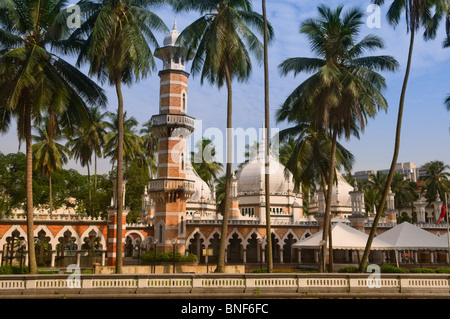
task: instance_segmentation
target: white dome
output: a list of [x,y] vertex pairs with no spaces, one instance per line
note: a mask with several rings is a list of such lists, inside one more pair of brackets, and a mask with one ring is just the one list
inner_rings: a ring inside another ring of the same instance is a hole
[[164,46],[174,46],[178,38],[179,34],[179,32],[177,28],[176,21],[175,22],[173,28],[165,37],[163,43]]
[[337,187],[335,184],[333,187],[332,204],[336,204],[338,199],[341,206],[351,206],[351,197],[349,193],[353,191],[354,187],[349,184],[342,175],[338,172],[337,175],[338,183]]
[[[259,192],[262,188],[265,192],[265,161],[264,156],[257,156],[248,163],[237,173],[238,193],[244,193]],[[293,189],[293,179],[292,175],[289,171],[287,179],[285,175],[285,167],[280,163],[271,155],[269,158],[270,180],[270,193],[287,193],[288,191]]]
[[213,198],[211,190],[207,183],[198,175],[189,160],[186,166],[186,178],[187,180],[191,180],[195,182],[195,191],[194,193],[189,200],[189,202],[199,202],[201,201],[201,197],[203,196],[205,200],[213,200]]

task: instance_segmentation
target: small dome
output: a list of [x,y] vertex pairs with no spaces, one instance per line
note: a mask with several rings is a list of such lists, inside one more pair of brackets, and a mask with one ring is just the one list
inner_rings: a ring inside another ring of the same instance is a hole
[[211,200],[213,200],[213,198],[211,190],[207,183],[198,175],[189,160],[186,166],[186,179],[189,180],[193,180],[195,183],[195,191],[194,193],[189,200],[189,202],[200,202],[202,196],[206,201]]
[[164,46],[174,46],[178,38],[179,34],[179,32],[177,28],[176,20],[175,20],[173,28],[165,37],[163,43]]
[[[248,163],[238,172],[236,177],[238,182],[238,193],[244,193],[259,192],[261,188],[265,191],[265,157],[260,153],[255,158]],[[285,176],[285,167],[274,158],[272,153],[269,158],[270,180],[270,193],[287,193],[288,191],[293,189],[293,175],[288,171],[288,177]]]

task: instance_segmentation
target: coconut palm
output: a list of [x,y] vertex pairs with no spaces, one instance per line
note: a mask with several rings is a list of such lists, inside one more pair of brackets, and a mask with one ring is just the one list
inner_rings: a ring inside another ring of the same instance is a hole
[[[300,190],[300,185],[304,187],[307,191],[315,187],[315,185],[320,185],[320,189],[326,189],[327,177],[329,170],[330,157],[331,153],[331,141],[327,135],[319,132],[312,127],[310,123],[299,123],[295,126],[281,131],[279,136],[280,142],[286,142],[294,138],[297,140],[293,143],[292,152],[286,160],[286,169],[292,173],[294,178],[294,187]],[[344,169],[345,171],[350,172],[354,161],[354,156],[339,143],[337,143],[336,152],[336,170]],[[330,252],[332,251],[332,240],[330,231],[328,238]],[[333,268],[332,253],[330,253],[329,266],[331,272]],[[356,130],[355,135],[359,137]],[[331,223],[329,223],[329,230],[331,227]],[[279,122],[283,118],[278,118]]]
[[34,169],[39,169],[41,173],[49,178],[49,212],[51,213],[53,210],[52,185],[52,175],[56,170],[61,169],[63,164],[67,164],[70,153],[69,149],[64,145],[56,142],[62,138],[61,132],[54,127],[52,123],[53,122],[51,118],[46,118],[44,126],[43,126],[37,128],[37,135],[32,136],[35,143],[32,147],[33,155]]
[[204,138],[196,143],[197,152],[191,152],[191,159],[192,165],[195,170],[204,181],[211,187],[214,185],[214,181],[217,180],[218,175],[223,169],[223,164],[215,161],[215,157],[216,153],[214,144],[209,138]]
[[[385,187],[381,197],[378,209],[368,239],[364,253],[361,259],[359,270],[361,272],[365,272],[365,266],[368,260],[371,246],[376,233],[377,226],[383,212],[391,186],[400,149],[402,123],[407,87],[411,70],[412,60],[416,35],[422,26],[425,30],[424,35],[424,39],[431,39],[435,36],[438,25],[437,21],[430,23],[433,19],[431,9],[441,2],[438,0],[411,0],[407,1],[401,0],[392,0],[387,13],[387,19],[392,26],[397,27],[404,16],[405,18],[407,31],[410,35],[408,56],[405,74],[401,91],[399,105],[396,130],[394,150],[392,160]],[[373,0],[373,4],[382,5],[386,2],[383,0]]]
[[[143,153],[143,140],[138,134],[137,128],[138,122],[133,116],[128,118],[127,117],[127,112],[124,112],[123,131],[123,158],[126,163],[136,158],[138,155]],[[106,116],[108,116],[110,120],[104,122],[106,131],[104,147],[104,157],[111,157],[112,167],[112,172],[114,169],[114,165],[116,165],[118,161],[118,148],[119,142],[118,125],[119,127],[118,113],[106,112]]]
[[48,50],[50,46],[56,47],[59,41],[63,39],[69,32],[66,22],[69,14],[65,9],[68,1],[62,0],[9,0],[0,2],[0,88],[0,108],[3,122],[1,126],[3,131],[7,129],[12,118],[16,117],[18,121],[18,133],[19,141],[25,140],[27,161],[26,176],[26,192],[27,232],[30,273],[37,273],[37,268],[34,247],[34,238],[32,176],[32,135],[31,130],[33,122],[38,124],[41,117],[41,112],[49,110],[51,105],[55,110],[70,110],[73,116],[87,117],[86,104],[106,104],[106,98],[100,87],[71,65]]
[[[329,172],[329,168],[331,149],[331,140],[326,134],[320,133],[311,126],[310,123],[298,123],[297,125],[280,131],[279,138],[281,145],[289,144],[290,154],[285,149],[282,156],[280,147],[280,156],[285,163],[286,169],[290,171],[293,175],[294,182],[297,189],[301,186],[309,188],[314,183],[325,189],[327,179],[326,177]],[[354,160],[354,156],[339,143],[337,143],[336,158],[336,163],[335,168],[337,171],[344,170],[350,173]],[[282,117],[277,119],[282,122]]]
[[445,194],[450,188],[449,177],[450,179],[450,174],[448,171],[450,168],[450,166],[445,164],[441,161],[431,161],[422,166],[425,171],[425,176],[421,177],[420,180],[423,181],[422,188],[422,193],[426,192],[425,196],[430,203],[436,200],[439,195],[440,200],[445,198]]
[[378,171],[374,174],[370,174],[368,179],[367,184],[368,185],[377,192],[381,193],[384,189],[385,188],[386,180],[387,176],[381,171]]
[[[359,9],[352,9],[344,14],[342,5],[333,10],[324,5],[318,7],[319,17],[315,19],[308,19],[301,24],[300,33],[305,34],[308,38],[313,51],[317,56],[313,58],[291,58],[286,60],[279,66],[283,75],[292,72],[296,75],[301,72],[313,73],[313,75],[303,82],[287,99],[283,106],[290,114],[287,119],[301,118],[302,114],[307,114],[313,126],[330,135],[332,143],[326,194],[326,208],[324,222],[323,241],[327,242],[332,189],[335,178],[335,171],[337,140],[342,137],[349,139],[356,124],[363,132],[368,119],[375,116],[379,109],[387,110],[387,103],[381,92],[386,86],[385,80],[377,71],[392,71],[397,69],[398,65],[397,61],[389,56],[363,56],[366,52],[385,47],[382,41],[378,36],[368,35],[358,42],[357,37],[363,22],[364,13]],[[326,244],[322,250],[322,257],[326,256],[327,249]]]
[[158,151],[158,140],[152,133],[152,123],[151,119],[144,123],[142,128],[138,133],[143,134],[141,137],[143,141],[143,151],[144,156],[143,157],[147,160],[147,164],[149,168],[149,174],[151,179],[156,175],[157,169],[157,162],[156,155]]
[[417,183],[413,182],[409,179],[407,179],[405,173],[395,172],[391,186],[392,191],[395,195],[394,199],[395,203],[395,207],[398,209],[400,208],[411,207],[414,201],[418,198],[417,191],[418,187]]
[[[251,1],[247,0],[226,1],[222,0],[203,1],[191,0],[179,0],[174,2],[174,7],[177,12],[193,10],[200,11],[202,16],[184,29],[177,40],[180,45],[195,51],[191,71],[194,77],[200,75],[202,85],[205,79],[212,84],[216,84],[220,88],[226,85],[228,97],[227,104],[227,144],[226,183],[221,238],[218,260],[216,272],[224,272],[224,256],[228,226],[229,204],[232,168],[232,83],[234,79],[243,82],[248,79],[252,69],[252,64],[249,52],[253,52],[258,60],[262,60],[264,52],[263,45],[250,28],[254,27],[261,35],[264,31],[264,20],[261,15],[253,11]],[[273,29],[268,25],[269,40],[273,38]]]
[[88,122],[88,126],[86,130],[88,133],[89,144],[90,144],[93,150],[94,160],[94,193],[97,189],[97,159],[103,155],[102,149],[105,142],[106,129],[104,117],[106,116],[106,113],[100,111],[100,106],[94,106],[89,109],[90,111],[90,121]]
[[84,127],[80,127],[78,135],[75,135],[69,138],[69,140],[66,145],[71,151],[72,155],[75,160],[79,162],[82,167],[87,167],[88,177],[88,212],[91,217],[93,215],[92,206],[91,178],[90,167],[92,160],[92,155],[94,154],[95,150],[92,145],[91,131],[89,131],[89,128]]

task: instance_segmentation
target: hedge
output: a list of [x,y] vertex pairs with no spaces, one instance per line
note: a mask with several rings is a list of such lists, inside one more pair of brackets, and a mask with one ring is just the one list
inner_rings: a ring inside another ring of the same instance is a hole
[[[156,253],[156,259],[154,252],[146,252],[141,255],[141,260],[144,262],[173,262],[174,260],[173,253]],[[198,260],[196,255],[191,253],[187,255],[183,255],[179,253],[175,253],[175,262],[197,262]]]
[[23,265],[22,267],[22,271],[20,271],[20,266],[14,265],[13,266],[9,265],[5,265],[0,267],[0,275],[15,274],[24,274],[29,273],[29,269],[28,266]]

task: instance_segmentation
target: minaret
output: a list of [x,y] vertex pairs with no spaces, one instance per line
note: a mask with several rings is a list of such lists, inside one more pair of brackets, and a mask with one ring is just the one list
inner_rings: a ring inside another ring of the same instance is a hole
[[176,44],[179,33],[175,22],[173,29],[164,39],[163,46],[155,51],[155,56],[163,61],[163,70],[159,72],[160,80],[160,90],[159,115],[152,116],[152,134],[158,138],[159,147],[158,154],[158,166],[157,179],[150,181],[148,190],[151,197],[155,202],[154,227],[154,237],[158,241],[157,252],[171,252],[175,242],[177,252],[184,253],[186,245],[185,240],[184,221],[186,210],[186,202],[195,191],[195,181],[186,180],[186,164],[187,158],[186,139],[194,130],[195,119],[187,115],[187,82],[189,75],[185,70],[185,63],[193,57],[187,51]]

